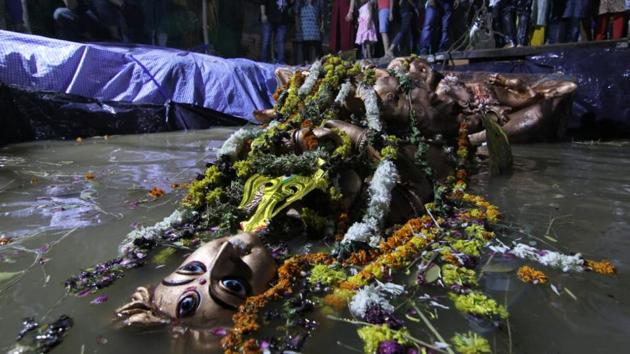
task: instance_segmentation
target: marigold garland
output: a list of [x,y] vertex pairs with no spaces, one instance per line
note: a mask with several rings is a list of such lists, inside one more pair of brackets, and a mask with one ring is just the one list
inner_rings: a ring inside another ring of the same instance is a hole
[[521,266],[517,272],[517,276],[522,282],[534,284],[544,284],[548,282],[548,278],[544,273],[533,268],[528,266]]
[[616,273],[616,269],[612,263],[606,260],[601,261],[597,261],[591,260],[586,259],[584,264],[585,268],[600,274],[607,275],[612,275]]
[[221,344],[226,353],[238,353],[242,350],[246,352],[255,352],[259,351],[258,345],[253,339],[249,339],[244,343],[244,336],[250,333],[257,331],[260,327],[257,321],[258,312],[271,301],[282,299],[286,295],[292,293],[293,280],[298,277],[305,267],[320,264],[329,264],[333,262],[331,256],[325,253],[315,253],[291,257],[283,263],[278,270],[278,279],[275,285],[263,293],[247,298],[244,304],[240,305],[238,310],[233,316],[233,321],[234,325],[231,331],[221,340]]

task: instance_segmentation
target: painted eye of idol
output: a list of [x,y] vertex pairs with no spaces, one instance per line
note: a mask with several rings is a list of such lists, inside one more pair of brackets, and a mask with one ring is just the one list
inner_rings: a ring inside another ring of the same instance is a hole
[[197,309],[200,303],[199,299],[199,295],[196,291],[192,291],[183,295],[178,302],[176,312],[178,318],[182,318],[189,317],[193,315]]
[[248,289],[249,287],[247,283],[241,279],[235,278],[223,278],[219,283],[223,288],[237,296],[244,298],[248,295]]
[[207,271],[206,267],[202,262],[196,261],[192,261],[180,267],[176,272],[183,275],[200,275],[206,272]]

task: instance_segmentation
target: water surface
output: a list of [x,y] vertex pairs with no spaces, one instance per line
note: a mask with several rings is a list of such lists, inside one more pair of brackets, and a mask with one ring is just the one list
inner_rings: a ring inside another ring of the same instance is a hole
[[[115,257],[119,241],[138,224],[152,225],[174,210],[184,191],[173,186],[192,180],[233,129],[214,129],[203,131],[86,139],[82,142],[34,142],[0,148],[0,234],[16,239],[12,246],[0,246],[0,272],[25,271],[11,280],[0,283],[0,351],[5,352],[13,345],[22,318],[32,316],[50,321],[65,313],[75,319],[75,326],[55,353],[170,353],[174,351],[164,332],[118,330],[113,327],[113,310],[124,302],[136,286],[153,282],[173,268],[177,259],[162,267],[151,264],[128,273],[126,277],[101,292],[110,299],[101,305],[90,304],[95,295],[80,298],[64,296],[63,281],[80,269]],[[487,272],[482,282],[487,291],[499,301],[508,303],[511,314],[509,332],[506,325],[486,334],[498,353],[508,353],[511,339],[513,353],[607,353],[626,352],[630,339],[630,148],[627,144],[591,144],[564,143],[514,147],[515,171],[512,175],[492,178],[482,171],[474,180],[474,189],[501,207],[510,237],[523,237],[523,242],[535,242],[538,247],[580,252],[593,259],[609,258],[618,267],[618,276],[605,277],[590,273],[568,274],[545,270],[554,286],[569,288],[576,299],[564,292],[559,296],[548,286],[535,286],[519,283],[511,273]],[[307,342],[304,353],[351,351],[337,344],[338,339],[347,347],[362,348],[352,324],[326,324]],[[468,329],[469,324],[461,315],[444,312],[435,323],[444,334]],[[148,198],[147,191],[157,186],[168,193],[159,199]],[[422,329],[412,328],[420,338]],[[94,179],[85,179],[88,173],[94,174]]]

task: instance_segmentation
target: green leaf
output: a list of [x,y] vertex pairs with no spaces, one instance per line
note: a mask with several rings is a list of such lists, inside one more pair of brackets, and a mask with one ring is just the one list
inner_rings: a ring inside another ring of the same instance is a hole
[[438,265],[434,265],[427,269],[427,270],[424,275],[425,280],[427,283],[431,283],[435,281],[440,278],[441,274],[441,270],[439,266]]
[[173,248],[168,247],[170,248],[164,248],[153,257],[151,262],[154,264],[161,265],[165,264],[170,256],[171,256],[177,251]]
[[0,272],[0,282],[8,281],[18,275],[22,274],[24,272],[22,271],[18,272]]

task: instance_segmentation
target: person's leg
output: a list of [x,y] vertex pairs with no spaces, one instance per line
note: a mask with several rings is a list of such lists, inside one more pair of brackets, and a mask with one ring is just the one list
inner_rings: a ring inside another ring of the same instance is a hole
[[270,52],[270,48],[272,31],[272,27],[270,23],[266,22],[261,24],[261,57],[262,61],[267,62],[271,62]]
[[607,36],[606,35],[608,24],[608,14],[598,15],[595,37],[595,40],[605,40]]
[[449,33],[450,21],[452,16],[453,8],[452,0],[439,0],[443,12],[442,15],[442,27],[441,29],[442,33],[439,47],[438,51],[444,51],[448,49],[449,41]]
[[5,0],[7,20],[7,24],[11,30],[22,32],[24,32],[26,29],[24,25],[23,14],[22,2],[19,0]]
[[424,55],[432,53],[431,46],[431,42],[433,30],[436,22],[438,18],[438,9],[432,6],[428,5],[425,8],[425,13],[424,20],[422,28],[420,46],[420,54]]
[[497,4],[491,8],[492,18],[493,23],[492,24],[495,40],[495,46],[498,48],[503,47],[505,41],[503,36],[504,32],[501,23],[501,19],[500,10],[501,8],[499,4]]
[[518,28],[516,41],[519,46],[525,46],[529,44],[529,21],[531,14],[532,2],[531,1],[523,1],[520,3],[516,13],[518,16]]
[[515,18],[514,7],[509,2],[510,0],[502,0],[508,2],[501,6],[501,22],[505,37],[505,47],[512,47],[516,45],[516,39],[514,27],[515,27]]
[[625,24],[625,13],[621,12],[617,13],[613,13],[611,16],[612,26],[612,32],[611,39],[615,40],[620,39],[623,37],[624,28]]
[[276,63],[281,64],[285,64],[285,41],[287,29],[287,25],[278,25],[275,32],[276,56]]
[[[379,31],[381,35],[383,45],[384,55],[391,55],[390,49],[390,43],[388,34],[389,24],[389,9],[382,9],[378,11],[379,17]],[[395,0],[390,0],[393,1]]]
[[569,42],[577,42],[579,38],[581,18],[572,17],[568,19],[567,40]]
[[91,28],[90,31],[95,33],[104,28],[108,32],[111,39],[114,40],[119,41],[123,39],[123,29],[126,27],[122,15],[120,8],[113,4],[108,0],[92,0],[90,3],[90,10],[96,17],[96,28]]
[[401,22],[399,28],[399,30],[393,39],[389,48],[389,51],[393,51],[394,49],[400,45],[401,40],[407,39],[411,24],[411,15],[410,11],[405,13],[401,13]]

